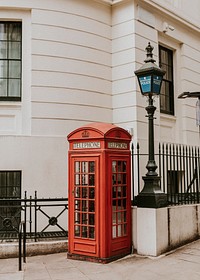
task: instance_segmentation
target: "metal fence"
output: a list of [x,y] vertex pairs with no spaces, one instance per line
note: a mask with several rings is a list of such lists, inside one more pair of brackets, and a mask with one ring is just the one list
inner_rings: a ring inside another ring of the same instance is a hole
[[65,238],[68,236],[67,225],[67,220],[68,198],[38,198],[36,191],[34,197],[27,197],[26,191],[23,199],[0,199],[0,240],[17,239],[19,231],[19,225],[22,220],[26,221],[26,226],[27,230],[26,234],[26,238],[32,239],[35,241],[45,238]]
[[[157,172],[160,177],[160,186],[162,191],[167,194],[168,202],[169,205],[189,204],[199,203],[200,199],[200,193],[199,195],[200,187],[200,147],[194,147],[175,144],[167,144],[159,144],[158,152],[155,155],[156,162],[158,166]],[[132,144],[131,150],[132,158],[132,183],[133,203],[135,203],[135,196],[141,191],[143,186],[142,178],[145,174],[144,166],[147,162],[148,158],[148,154],[142,154],[140,151],[140,147],[138,143],[135,145]]]

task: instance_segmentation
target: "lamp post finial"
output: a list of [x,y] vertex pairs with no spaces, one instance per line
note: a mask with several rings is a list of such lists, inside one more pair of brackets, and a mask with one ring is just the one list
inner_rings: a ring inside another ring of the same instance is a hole
[[146,54],[147,57],[144,61],[145,63],[150,62],[154,63],[155,61],[153,57],[153,53],[152,52],[154,48],[151,46],[150,42],[149,42],[147,47],[145,49],[147,53]]

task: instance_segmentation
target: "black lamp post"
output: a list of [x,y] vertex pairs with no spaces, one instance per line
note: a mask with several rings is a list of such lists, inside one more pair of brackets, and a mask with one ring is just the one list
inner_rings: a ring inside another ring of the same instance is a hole
[[160,186],[160,178],[156,172],[157,166],[155,161],[154,152],[154,113],[156,108],[153,104],[153,95],[159,95],[163,77],[165,72],[156,65],[152,52],[153,48],[149,42],[146,48],[147,53],[147,57],[144,62],[145,63],[139,70],[135,71],[140,87],[142,95],[147,96],[149,104],[146,108],[148,120],[148,145],[149,155],[148,162],[146,166],[148,171],[145,176],[143,176],[144,183],[144,187],[142,191],[138,194],[137,199],[137,206],[141,207],[152,208],[158,208],[163,207],[167,205],[167,196],[161,191]]

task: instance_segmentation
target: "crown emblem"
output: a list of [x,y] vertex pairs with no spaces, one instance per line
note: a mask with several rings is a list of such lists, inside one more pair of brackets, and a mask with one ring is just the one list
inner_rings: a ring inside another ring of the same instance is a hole
[[89,137],[90,133],[86,130],[85,129],[82,133],[82,137],[84,138]]
[[115,135],[117,138],[121,138],[121,132],[120,131],[116,131]]

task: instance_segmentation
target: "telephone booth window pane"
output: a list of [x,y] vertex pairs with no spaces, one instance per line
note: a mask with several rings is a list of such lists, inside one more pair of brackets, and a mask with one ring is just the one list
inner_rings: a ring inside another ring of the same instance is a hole
[[112,172],[116,172],[116,166],[117,162],[115,161],[113,161],[112,164]]
[[121,171],[126,172],[126,165],[127,165],[125,161],[123,163],[123,170]]
[[113,224],[116,224],[116,218],[117,220],[116,216],[116,212],[113,212]]
[[75,228],[74,237],[93,239],[95,238],[95,161],[75,161],[74,194],[75,198],[74,216]]
[[118,168],[118,172],[121,172],[122,170],[122,162],[120,161],[118,161],[118,166],[117,164]]
[[119,223],[123,222],[122,221],[121,217],[122,219],[121,212],[118,212],[117,215],[118,219],[117,217],[117,222]]
[[126,174],[123,174],[123,184],[126,184],[126,178],[127,178]]
[[87,226],[83,226],[82,229],[82,237],[87,238],[88,237],[87,234]]
[[95,225],[95,215],[93,214],[89,214],[89,224],[91,225]]
[[80,224],[80,214],[81,213],[77,212],[75,214],[75,224]]
[[75,172],[78,173],[80,172],[80,162],[75,162]]
[[82,203],[78,200],[75,200],[75,210],[79,211],[80,209],[80,203]]
[[127,190],[125,186],[123,188],[123,197],[126,197],[126,190]]
[[89,227],[89,238],[94,239],[95,238],[94,233],[95,235],[95,228],[93,227]]
[[127,161],[115,160],[113,161],[112,162],[112,236],[113,238],[117,238],[122,237],[127,235],[126,227],[127,213]]
[[82,172],[84,173],[88,173],[88,162],[84,162],[86,161],[82,162]]
[[117,233],[116,226],[113,226],[112,234],[113,238],[116,238],[117,237]]
[[85,212],[89,211],[88,210],[88,201],[86,200],[82,200],[82,209],[81,210]]
[[95,205],[94,201],[90,201],[89,204],[89,212],[95,212]]
[[80,198],[80,187],[76,187],[75,190],[75,196],[76,198]]
[[127,224],[124,224],[123,232],[125,236],[127,233]]
[[81,175],[77,174],[75,176],[75,185],[80,185],[80,176]]
[[118,174],[118,184],[121,184],[121,174]]
[[84,174],[83,176],[82,174],[82,185],[88,185],[88,175]]
[[90,163],[89,161],[89,171],[90,173],[94,173],[95,171],[95,164],[92,160]]
[[113,185],[114,185],[117,183],[116,180],[117,182],[116,178],[116,174],[113,174],[112,176],[113,180]]
[[89,188],[89,199],[94,199],[95,197],[95,188]]
[[82,215],[82,224],[84,224],[84,225],[88,223],[87,215],[88,214],[84,213]]
[[126,209],[126,204],[127,200],[125,199],[123,199],[123,208]]
[[76,237],[80,237],[80,226],[75,226],[75,235]]
[[124,221],[127,222],[126,216],[126,212],[124,212]]
[[88,193],[88,188],[84,188],[86,187],[82,188],[82,198],[87,198],[88,196],[87,191]]
[[113,192],[112,197],[113,199],[116,198],[117,194],[117,189],[118,188],[114,187],[113,186],[112,191]]
[[118,237],[124,236],[122,234],[122,225],[118,225],[117,229],[117,233]]
[[122,196],[122,191],[121,187],[118,187],[118,198],[121,198]]
[[90,174],[89,177],[89,186],[94,186],[95,184],[95,175],[94,174]]

